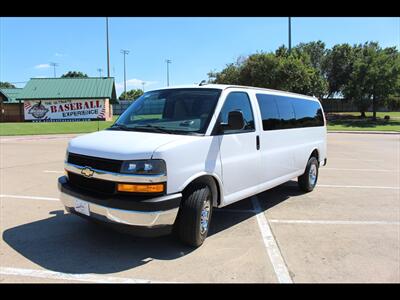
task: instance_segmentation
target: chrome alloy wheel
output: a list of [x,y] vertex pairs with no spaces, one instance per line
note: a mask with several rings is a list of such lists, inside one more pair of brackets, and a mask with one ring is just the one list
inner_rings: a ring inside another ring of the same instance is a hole
[[208,198],[203,202],[203,206],[201,211],[200,222],[200,232],[202,235],[206,233],[208,229],[210,215],[211,207],[211,202],[210,197],[206,197]]
[[317,177],[317,166],[315,164],[311,164],[309,171],[309,182],[313,187],[316,183]]

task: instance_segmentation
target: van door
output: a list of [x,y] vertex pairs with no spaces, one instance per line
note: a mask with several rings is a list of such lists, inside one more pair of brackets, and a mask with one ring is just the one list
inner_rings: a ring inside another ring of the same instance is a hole
[[261,138],[261,148],[260,150],[262,159],[261,166],[261,189],[264,190],[282,183],[288,180],[288,177],[292,176],[298,171],[295,165],[295,155],[296,143],[302,138],[300,132],[290,129],[294,127],[295,117],[294,111],[290,103],[286,97],[257,93],[256,96],[260,111],[263,129],[260,134]]
[[246,92],[234,91],[228,94],[222,107],[216,125],[227,122],[229,112],[234,111],[241,111],[244,117],[245,125],[243,129],[231,131],[226,130],[220,136],[220,150],[224,191],[224,204],[231,203],[257,193],[260,176],[259,171],[261,158],[259,149],[259,139],[255,124],[252,106],[249,96]]

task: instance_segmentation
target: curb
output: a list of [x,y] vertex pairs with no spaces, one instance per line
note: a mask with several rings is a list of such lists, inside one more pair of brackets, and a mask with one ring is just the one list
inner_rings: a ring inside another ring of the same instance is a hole
[[11,136],[13,135],[7,136],[0,136],[0,142],[14,141],[33,140],[44,140],[61,139],[72,138],[84,134],[82,133],[72,134],[66,133],[64,134],[52,134],[44,135],[46,134],[36,135],[17,135]]
[[399,135],[400,133],[400,132],[394,131],[332,131],[334,130],[330,131],[329,129],[328,133],[340,133],[357,134],[384,134],[395,135]]

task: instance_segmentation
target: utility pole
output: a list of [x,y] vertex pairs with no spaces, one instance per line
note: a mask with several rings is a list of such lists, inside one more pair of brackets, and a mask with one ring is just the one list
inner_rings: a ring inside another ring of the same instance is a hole
[[289,46],[288,44],[289,54],[291,51],[291,17],[289,17],[288,20],[288,32]]
[[104,71],[100,68],[97,69],[97,70],[99,73],[100,77],[102,77],[102,71]]
[[144,89],[145,83],[146,82],[142,81],[142,90],[144,94]]
[[125,95],[124,99],[126,99],[126,62],[125,58],[127,54],[129,54],[130,51],[128,50],[121,49],[121,51],[119,51],[123,54],[124,60],[124,97]]
[[167,65],[167,86],[169,86],[169,65],[172,61],[168,59],[165,60],[165,61]]
[[108,25],[108,17],[106,17],[106,34],[107,50],[107,77],[110,77],[110,61],[109,46],[109,42]]
[[58,66],[58,63],[52,62],[50,62],[50,66],[53,66],[54,70],[54,78],[56,78],[56,66]]

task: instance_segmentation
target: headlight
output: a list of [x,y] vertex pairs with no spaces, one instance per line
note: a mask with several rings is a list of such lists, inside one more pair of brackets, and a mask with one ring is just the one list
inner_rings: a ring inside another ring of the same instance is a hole
[[148,175],[159,175],[166,174],[166,165],[164,160],[133,160],[131,161],[127,161],[123,162],[121,169],[121,173],[133,174]]

